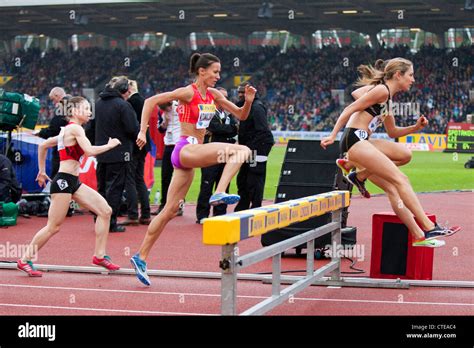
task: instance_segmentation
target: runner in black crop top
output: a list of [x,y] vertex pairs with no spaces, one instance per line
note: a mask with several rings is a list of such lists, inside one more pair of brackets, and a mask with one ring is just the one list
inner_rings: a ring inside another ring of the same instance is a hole
[[[390,159],[387,154],[365,138],[354,143],[347,151],[349,160],[359,168],[364,168],[371,173],[369,180],[384,190],[387,194],[394,211],[404,224],[408,227],[413,239],[412,245],[418,247],[440,247],[446,243],[435,238],[449,235],[460,230],[457,226],[450,228],[441,228],[428,219],[422,207],[407,178]],[[391,124],[387,124],[394,134],[408,134],[406,126],[404,130],[394,126],[393,116],[388,117],[389,111],[384,112],[384,106],[388,106],[391,97],[400,92],[408,91],[414,82],[413,64],[408,60],[401,58],[395,58],[390,60],[385,64],[383,72],[368,66],[360,66],[359,70],[362,74],[360,86],[379,83],[362,96],[345,108],[339,117],[330,135],[322,139],[321,146],[325,148],[334,142],[339,131],[354,114],[354,119],[351,119],[351,126],[365,132],[374,130],[378,124],[373,123],[374,127],[369,127],[369,123],[385,120],[390,120]],[[366,111],[375,118],[370,121],[359,112]],[[412,130],[416,131],[419,122]],[[385,87],[380,86],[382,83]]]

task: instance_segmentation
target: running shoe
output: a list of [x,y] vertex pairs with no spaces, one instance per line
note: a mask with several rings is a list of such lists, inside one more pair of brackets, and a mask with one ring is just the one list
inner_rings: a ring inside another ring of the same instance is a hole
[[414,247],[422,247],[437,248],[441,247],[445,245],[445,242],[441,240],[437,239],[424,239],[413,242],[412,245]]
[[437,238],[450,236],[456,233],[461,230],[461,227],[457,226],[455,226],[450,228],[442,227],[435,223],[435,227],[429,231],[425,231],[425,237],[427,240],[431,240]]
[[368,199],[372,196],[370,194],[365,187],[365,180],[362,181],[357,178],[357,171],[353,171],[347,175],[346,178],[351,184],[357,187],[362,196]]
[[138,252],[137,254],[133,255],[131,259],[130,258],[131,263],[135,270],[136,274],[137,277],[139,281],[148,286],[152,285],[151,284],[149,277],[147,273],[147,264],[145,260],[140,259]]
[[218,193],[213,195],[212,195],[209,200],[209,204],[212,206],[216,206],[222,204],[226,204],[230,205],[231,204],[235,204],[240,200],[240,196],[239,195],[223,193]]
[[22,263],[21,259],[17,261],[17,268],[22,271],[26,273],[31,277],[42,277],[42,272],[37,270],[31,261],[27,261],[26,263]]
[[105,255],[104,258],[100,259],[95,256],[93,258],[92,263],[95,265],[101,266],[111,271],[115,271],[120,269],[120,266],[117,265],[111,262],[111,260],[109,256]]
[[336,162],[337,166],[341,169],[344,175],[345,176],[346,176],[350,173],[351,167],[348,166],[348,160],[344,158],[340,159],[337,159]]

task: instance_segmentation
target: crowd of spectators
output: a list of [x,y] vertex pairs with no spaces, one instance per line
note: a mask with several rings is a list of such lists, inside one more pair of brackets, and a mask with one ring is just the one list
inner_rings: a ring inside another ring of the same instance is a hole
[[[473,88],[474,80],[474,47],[465,47],[452,51],[443,50],[428,46],[413,54],[406,45],[392,48],[382,48],[376,51],[368,48],[339,48],[329,47],[315,52],[305,48],[291,49],[284,53],[279,54],[261,71],[256,74],[255,81],[258,90],[264,94],[269,110],[270,123],[273,130],[310,131],[330,131],[345,105],[351,102],[350,92],[355,88],[353,84],[357,79],[357,65],[374,63],[377,58],[388,59],[394,57],[404,57],[413,61],[416,81],[409,92],[398,95],[394,98],[397,125],[404,126],[413,124],[420,114],[426,116],[430,122],[424,132],[444,133],[447,123],[451,121],[463,121],[468,113],[474,113],[474,107],[469,101],[469,90]],[[331,90],[344,90],[344,100],[339,100],[340,93],[332,95]]]
[[[467,114],[474,112],[474,107],[469,101],[469,90],[474,88],[474,46],[459,48],[455,50],[437,49],[432,46],[425,46],[413,54],[406,45],[392,48],[372,49],[368,47],[327,47],[315,51],[305,47],[289,49],[283,54],[278,47],[262,47],[254,51],[224,48],[203,48],[199,50],[216,54],[221,60],[222,66],[221,81],[238,74],[251,74],[253,83],[257,88],[262,99],[267,105],[269,121],[272,130],[315,131],[329,131],[345,105],[351,102],[350,93],[357,78],[357,65],[369,64],[380,58],[404,57],[414,62],[415,82],[410,91],[394,97],[395,105],[411,105],[403,114],[395,115],[399,126],[411,125],[421,113],[431,121],[424,132],[443,133],[448,121],[464,121]],[[42,104],[40,123],[47,123],[52,116],[52,107],[46,99],[51,86],[63,86],[69,94],[79,95],[83,87],[94,88],[115,74],[126,75],[130,73],[138,82],[141,94],[145,97],[189,83],[188,64],[190,53],[174,47],[166,48],[161,54],[148,50],[136,50],[126,54],[118,49],[110,50],[95,47],[83,49],[70,53],[52,49],[44,54],[35,49],[16,53],[14,57],[21,57],[21,65],[17,67],[13,58],[0,60],[0,73],[15,75],[14,80],[9,84],[9,88],[39,97]],[[125,56],[129,58],[129,65],[124,65]],[[334,89],[344,91],[344,93],[334,93]]]
[[[187,84],[191,82],[191,77],[188,72],[189,68],[189,58],[192,53],[187,53],[179,48],[167,48],[155,60],[150,60],[142,66],[140,68],[136,76],[140,86],[141,91],[146,98],[158,92],[167,91]],[[200,49],[201,52],[209,52],[219,57],[221,64],[221,81],[225,81],[229,77],[241,74],[251,74],[259,70],[259,68],[274,57],[279,50],[279,47],[262,47],[255,51],[248,51],[241,49],[229,49],[217,47],[205,47]]]
[[48,94],[53,86],[62,86],[70,95],[82,95],[82,88],[95,88],[98,84],[107,82],[112,75],[126,74],[136,69],[143,63],[151,58],[153,52],[149,50],[135,50],[127,54],[119,49],[110,50],[97,47],[83,48],[73,52],[67,52],[56,49],[51,49],[43,53],[38,48],[33,48],[26,51],[20,50],[9,58],[2,59],[1,68],[2,74],[15,76],[8,86],[10,90],[19,91],[39,98],[41,105],[40,116],[37,124],[47,124],[53,116],[54,106],[48,99]]

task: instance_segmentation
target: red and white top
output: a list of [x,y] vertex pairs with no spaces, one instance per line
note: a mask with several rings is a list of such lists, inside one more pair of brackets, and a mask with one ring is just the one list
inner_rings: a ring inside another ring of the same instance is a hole
[[[65,146],[64,143],[64,136],[65,130],[67,126],[63,127],[61,127],[61,131],[59,135],[58,136],[58,141],[57,148],[59,153],[60,161],[70,160],[74,160],[79,161],[82,156],[85,153],[77,142],[75,145],[69,146]],[[69,121],[68,125],[73,124],[75,123]]]
[[189,123],[196,124],[196,129],[205,129],[208,127],[211,120],[214,116],[216,111],[216,107],[214,103],[214,98],[210,92],[206,91],[205,99],[203,99],[196,85],[193,82],[192,86],[194,93],[194,95],[190,103],[186,104],[180,104],[178,108],[179,121]]

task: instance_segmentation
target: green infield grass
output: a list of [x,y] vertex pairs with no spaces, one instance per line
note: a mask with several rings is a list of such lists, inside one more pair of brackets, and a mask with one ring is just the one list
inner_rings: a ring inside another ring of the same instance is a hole
[[[463,164],[473,155],[469,154],[453,153],[431,152],[413,152],[413,157],[411,162],[400,169],[409,177],[413,187],[416,192],[426,192],[446,190],[459,190],[474,189],[474,169],[465,169]],[[270,154],[268,162],[267,171],[266,186],[264,195],[265,199],[274,200],[280,174],[281,167],[284,157],[286,146],[274,146]],[[200,169],[196,169],[193,183],[186,198],[186,202],[196,202],[199,192],[201,174]],[[155,182],[150,199],[153,204],[157,188],[161,191],[161,167],[155,167]],[[367,186],[368,190],[373,194],[382,193],[382,190],[369,182]],[[235,178],[231,184],[230,192],[237,193]]]

